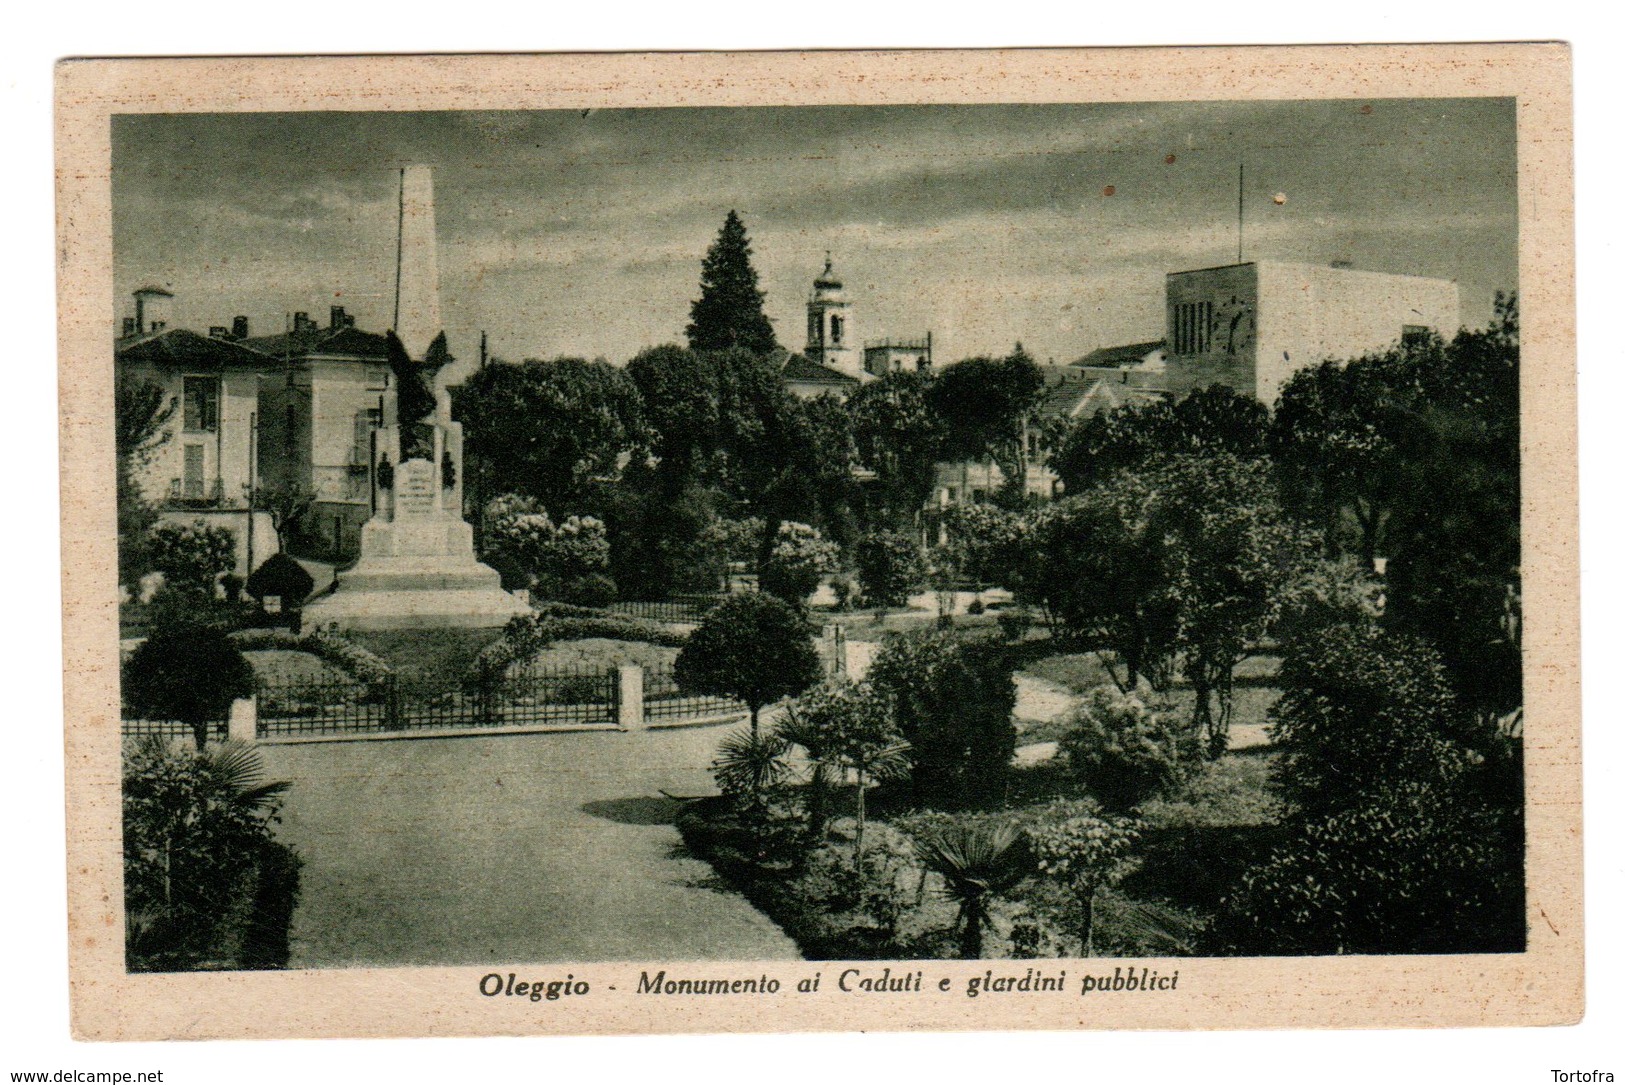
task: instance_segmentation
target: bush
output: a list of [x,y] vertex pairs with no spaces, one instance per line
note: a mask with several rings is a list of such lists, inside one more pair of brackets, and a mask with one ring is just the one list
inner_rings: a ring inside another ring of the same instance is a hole
[[489,559],[504,577],[504,585],[528,587],[542,595],[563,595],[566,586],[591,576],[602,576],[610,567],[610,548],[604,523],[593,517],[572,516],[556,524],[534,500],[510,494],[498,498],[487,504],[484,543]]
[[330,664],[379,693],[395,672],[384,660],[367,649],[336,634],[320,630],[297,634],[281,629],[242,630],[232,635],[232,641],[240,651],[285,650],[306,652]]
[[767,558],[760,572],[760,586],[762,590],[798,607],[804,606],[807,599],[817,588],[823,575],[835,571],[840,549],[835,543],[825,540],[818,530],[802,523],[785,522],[780,525]]
[[1237,891],[1226,901],[1217,923],[1217,951],[1243,954],[1456,953],[1523,951],[1526,941],[1521,818],[1485,803],[1461,785],[1402,781],[1354,806],[1299,823],[1293,837],[1245,874]]
[[1096,687],[1069,718],[1070,729],[1061,739],[1058,747],[1072,773],[1109,809],[1127,811],[1177,785],[1200,759],[1200,746],[1193,730],[1180,724],[1170,710],[1148,706],[1135,696],[1125,696],[1108,687]]
[[236,548],[234,532],[224,527],[212,527],[200,520],[187,525],[163,520],[152,527],[147,538],[147,559],[153,570],[163,574],[167,586],[174,591],[212,596],[217,578],[234,567]]
[[835,600],[835,610],[845,612],[861,608],[865,601],[857,581],[849,575],[843,573],[832,578],[830,584]]
[[1011,642],[1019,642],[1025,638],[1033,623],[1032,614],[1024,607],[1016,606],[998,611],[997,620],[1002,635]]
[[468,693],[488,689],[501,682],[512,664],[529,659],[556,641],[598,638],[642,642],[668,647],[681,647],[688,643],[689,636],[654,622],[603,614],[551,603],[530,614],[517,615],[509,620],[502,635],[478,653],[463,683]]
[[618,596],[617,586],[614,580],[604,573],[591,573],[566,583],[560,593],[564,601],[573,605],[591,608],[604,608],[615,602]]
[[[210,967],[275,966],[276,932],[257,931],[253,913],[263,880],[279,881],[283,896],[291,896],[296,882],[297,860],[274,843],[271,832],[285,784],[261,784],[259,756],[247,747],[228,745],[203,754],[186,752],[155,736],[137,743],[126,758],[122,782],[127,966],[132,971],[171,971]],[[284,902],[282,941],[285,955],[285,918],[291,911],[291,899]]]
[[1271,735],[1282,751],[1271,780],[1275,789],[1304,819],[1349,809],[1396,780],[1441,780],[1462,755],[1449,741],[1466,736],[1441,660],[1425,642],[1369,624],[1326,627],[1289,644],[1278,677],[1283,693],[1272,712]]
[[854,558],[865,595],[873,606],[892,607],[905,605],[909,594],[922,575],[922,559],[918,545],[909,537],[893,532],[877,532],[862,536],[856,545]]
[[262,563],[249,577],[246,584],[248,594],[262,602],[267,595],[281,598],[284,609],[300,608],[314,589],[314,580],[300,563],[284,552],[279,552]]
[[892,636],[875,658],[866,678],[888,702],[897,727],[913,749],[913,786],[916,803],[949,808],[1002,801],[1008,768],[1014,754],[1016,732],[1011,716],[1015,703],[1015,688],[1010,663],[996,645],[934,631]]

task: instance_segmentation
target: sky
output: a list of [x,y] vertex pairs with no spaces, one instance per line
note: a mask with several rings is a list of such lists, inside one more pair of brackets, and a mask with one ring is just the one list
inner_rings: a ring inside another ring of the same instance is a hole
[[1292,102],[594,110],[590,111],[125,115],[112,126],[116,316],[131,314],[130,290],[154,282],[175,292],[171,324],[203,330],[247,314],[254,335],[280,331],[296,309],[325,322],[329,305],[343,304],[364,329],[383,331],[392,319],[398,166],[433,166],[443,313],[453,354],[471,362],[483,329],[497,358],[605,357],[618,365],[651,344],[681,342],[704,254],[731,208],[745,220],[769,315],[784,346],[802,348],[807,294],[829,251],[853,306],[852,333],[862,340],[934,335],[939,363],[1024,346],[1041,361],[1071,362],[1094,348],[1162,337],[1165,273],[1236,262],[1239,165],[1243,164],[1244,258],[1324,263],[1343,259],[1362,269],[1457,279],[1465,324],[1483,325],[1494,291],[1517,288],[1516,112],[1510,98]]

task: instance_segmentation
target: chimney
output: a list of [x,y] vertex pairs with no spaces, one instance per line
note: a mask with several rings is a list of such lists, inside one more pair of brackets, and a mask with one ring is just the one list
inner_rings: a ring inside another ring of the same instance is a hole
[[298,334],[313,329],[314,326],[307,312],[303,312],[295,311],[293,319],[293,333]]
[[231,333],[233,339],[240,340],[248,338],[249,334],[249,327],[248,318],[244,315],[238,315],[233,318]]
[[209,337],[213,339],[228,339],[230,336],[230,330],[224,326],[210,326],[209,331]]
[[124,317],[122,321],[122,337],[129,337],[135,334],[136,321],[136,317]]
[[330,329],[337,330],[350,326],[344,306],[330,306],[330,321],[329,325]]

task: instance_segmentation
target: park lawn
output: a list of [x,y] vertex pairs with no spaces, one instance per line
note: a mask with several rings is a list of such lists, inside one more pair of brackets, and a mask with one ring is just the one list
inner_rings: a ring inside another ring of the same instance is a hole
[[345,634],[346,638],[380,657],[402,677],[431,688],[452,688],[460,685],[469,673],[479,652],[502,635],[501,628],[441,628],[358,631]]

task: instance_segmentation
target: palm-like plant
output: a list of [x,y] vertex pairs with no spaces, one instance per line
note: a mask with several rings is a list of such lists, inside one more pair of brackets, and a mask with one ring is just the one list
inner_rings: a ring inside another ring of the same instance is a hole
[[925,831],[916,841],[916,851],[926,868],[943,876],[945,894],[959,904],[961,959],[979,959],[983,952],[983,933],[989,918],[990,902],[1029,875],[1035,862],[1025,834],[1016,825],[957,822]]
[[744,798],[758,804],[766,793],[783,785],[789,778],[792,770],[788,760],[790,745],[777,731],[766,732],[739,730],[729,734],[719,743],[718,754],[712,765],[713,774],[723,794]]

